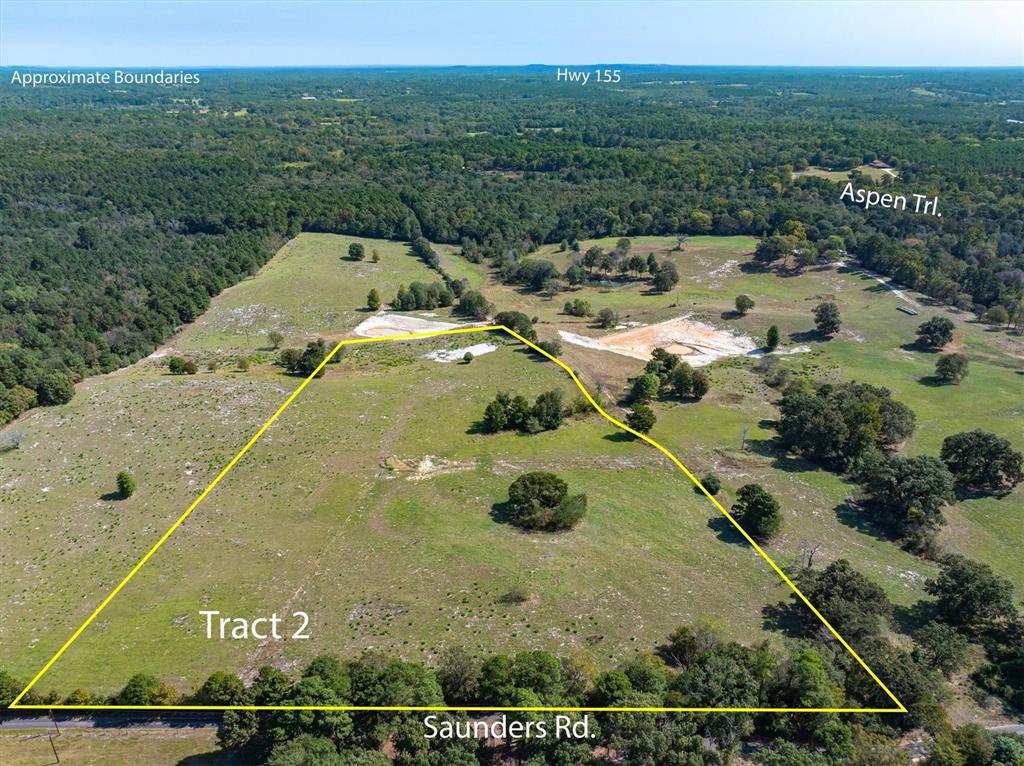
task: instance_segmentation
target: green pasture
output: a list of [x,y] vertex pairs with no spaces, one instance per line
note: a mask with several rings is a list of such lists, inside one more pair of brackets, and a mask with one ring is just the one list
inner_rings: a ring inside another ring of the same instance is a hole
[[[135,671],[153,672],[186,691],[216,669],[249,674],[266,662],[290,670],[317,653],[381,649],[409,658],[430,658],[447,645],[479,652],[536,648],[587,653],[603,668],[634,651],[653,649],[675,626],[708,617],[732,638],[753,643],[772,632],[761,610],[788,597],[777,578],[665,458],[593,414],[574,418],[553,433],[481,435],[475,424],[497,390],[534,396],[557,387],[569,402],[578,393],[564,372],[499,335],[471,335],[352,347],[305,391],[54,667],[39,688],[115,690]],[[171,377],[158,359],[85,382],[71,405],[34,410],[7,428],[24,432],[21,448],[0,455],[3,546],[0,550],[0,666],[26,679],[38,669],[301,381],[262,361],[243,374],[232,365],[193,376]],[[806,345],[810,351],[782,357],[780,364],[820,380],[858,380],[888,387],[918,414],[918,429],[904,450],[935,455],[946,435],[978,427],[997,432],[1024,449],[1019,339],[977,324],[971,316],[918,302],[918,318],[897,312],[902,299],[870,277],[839,266],[782,274],[750,267],[751,237],[693,237],[678,252],[674,238],[634,238],[633,250],[674,260],[682,280],[671,294],[652,294],[641,281],[590,286],[548,298],[496,283],[483,266],[464,262],[451,247],[439,249],[446,271],[482,288],[499,309],[516,308],[538,318],[541,337],[555,338],[559,329],[602,336],[590,321],[561,315],[562,302],[577,295],[620,311],[620,321],[656,322],[683,314],[760,340],[771,323],[782,329],[784,350]],[[778,452],[773,441],[776,392],[766,386],[748,358],[713,364],[711,393],[700,403],[659,402],[653,435],[699,475],[712,469],[724,479],[723,505],[742,484],[759,481],[781,500],[784,531],[766,548],[780,566],[793,568],[812,549],[818,565],[843,556],[879,583],[901,607],[919,600],[935,565],[900,550],[846,501],[858,491],[835,475]],[[171,342],[175,349],[201,357],[256,348],[271,328],[285,333],[287,346],[321,335],[338,337],[367,316],[360,309],[372,285],[389,297],[399,283],[435,277],[399,243],[361,240],[381,254],[381,264],[343,260],[350,238],[304,234],[285,247],[258,276],[219,295],[208,313]],[[1024,590],[1020,489],[1009,497],[968,500],[948,509],[942,543],[988,563]],[[526,470],[553,470],[589,497],[589,513],[579,528],[564,534],[525,534],[502,522],[500,507],[510,481]],[[312,640],[278,642],[207,641],[197,612],[219,608],[227,617],[310,612]],[[935,313],[956,322],[954,345],[971,359],[970,376],[959,386],[934,386],[929,378],[936,356],[912,346],[916,326]],[[623,418],[619,397],[641,361],[565,345],[564,356],[587,383],[601,382],[612,414]],[[844,327],[831,341],[812,334],[811,308],[823,298],[839,303]],[[499,346],[468,364],[432,362],[426,353],[485,342]],[[112,496],[115,474],[124,468],[134,473],[140,490],[127,501]],[[744,318],[731,312],[736,294],[751,294],[756,307]],[[230,320],[256,305],[244,334]],[[513,588],[527,595],[524,603],[504,603]],[[537,256],[566,258],[548,245]]]

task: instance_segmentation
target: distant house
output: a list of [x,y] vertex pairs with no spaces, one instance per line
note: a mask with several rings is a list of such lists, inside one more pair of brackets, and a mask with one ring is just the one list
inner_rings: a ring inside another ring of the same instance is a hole
[[880,160],[877,159],[868,163],[869,167],[880,169],[890,169],[891,167],[890,165]]

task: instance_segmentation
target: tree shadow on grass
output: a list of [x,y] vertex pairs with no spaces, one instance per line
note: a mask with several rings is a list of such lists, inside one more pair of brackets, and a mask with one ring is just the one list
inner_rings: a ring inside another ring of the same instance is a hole
[[621,430],[616,430],[616,431],[606,434],[601,438],[612,442],[619,443],[631,442],[637,438],[629,433]]
[[767,605],[762,608],[762,625],[765,630],[780,633],[793,638],[803,637],[807,635],[806,622],[806,616],[809,612],[804,604],[791,601]]
[[930,601],[917,601],[909,606],[895,605],[893,609],[893,619],[899,631],[906,634],[913,634],[934,620],[936,615]]
[[788,472],[812,472],[826,470],[817,464],[805,458],[790,454],[783,445],[780,438],[776,436],[768,439],[757,440],[751,439],[747,441],[747,446],[750,452],[772,459],[772,467]]
[[242,764],[243,760],[235,760],[233,756],[229,756],[230,760],[226,761],[224,751],[217,751],[215,752],[204,753],[187,756],[177,762],[176,766],[217,766],[227,763],[233,763]]
[[915,353],[936,354],[940,352],[942,348],[934,348],[918,340],[900,344],[900,349],[906,351]]
[[826,342],[832,340],[831,336],[827,335],[816,329],[789,333],[790,340],[796,343],[821,342]]
[[848,527],[878,540],[893,542],[895,538],[882,526],[874,522],[863,507],[848,498],[833,509],[839,522]]
[[473,422],[472,422],[465,432],[468,435],[480,435],[488,433],[482,420],[478,420]]
[[951,384],[935,375],[926,375],[918,379],[918,383],[929,387],[940,388]]
[[491,507],[490,514],[491,519],[497,523],[510,526],[519,529],[514,522],[514,514],[512,505],[508,500],[493,503]]
[[758,261],[752,259],[741,263],[738,267],[741,272],[748,274],[762,274],[770,272],[773,268]]
[[527,358],[536,363],[550,364],[552,360],[530,347],[528,346],[522,345],[517,349],[517,353],[527,356]]
[[103,494],[98,498],[102,501],[119,501],[125,499],[123,495],[118,491],[112,491]]
[[712,517],[708,520],[707,525],[716,535],[719,540],[725,543],[749,547],[749,543],[746,540],[729,520],[720,514]]

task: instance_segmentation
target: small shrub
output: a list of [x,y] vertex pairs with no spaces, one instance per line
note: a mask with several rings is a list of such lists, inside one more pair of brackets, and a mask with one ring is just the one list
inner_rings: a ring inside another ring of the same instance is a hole
[[168,363],[168,369],[171,374],[178,375],[187,374],[192,375],[198,373],[198,368],[194,361],[182,357],[174,356],[169,358]]
[[135,493],[136,485],[134,478],[127,471],[122,471],[117,474],[116,481],[118,491],[122,498],[126,499],[130,497]]
[[[709,473],[700,478],[700,482],[711,495],[717,495],[721,490],[722,486],[721,481],[717,475],[713,473]],[[696,492],[701,495],[699,488],[695,487]]]
[[606,329],[614,327],[618,324],[618,316],[616,312],[609,308],[602,308],[597,315],[597,322],[600,327]]

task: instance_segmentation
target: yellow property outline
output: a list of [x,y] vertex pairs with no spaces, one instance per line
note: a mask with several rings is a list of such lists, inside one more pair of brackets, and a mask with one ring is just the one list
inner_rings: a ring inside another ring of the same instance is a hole
[[[9,709],[76,710],[112,709],[123,710],[279,710],[458,712],[636,712],[657,713],[680,712],[711,713],[906,713],[907,709],[774,561],[675,455],[650,437],[631,428],[606,412],[593,397],[576,374],[568,365],[516,332],[503,325],[487,325],[369,338],[340,340],[315,369],[280,406],[141,559],[32,679],[10,704]],[[776,707],[577,707],[527,706],[519,707],[451,706],[296,706],[264,705],[128,705],[34,704],[19,704],[20,700],[27,694],[209,494],[326,365],[344,346],[368,343],[406,340],[481,332],[504,332],[556,364],[567,373],[589,403],[604,418],[618,428],[649,444],[668,457],[711,502],[821,622],[894,703],[892,708],[841,707],[796,708]]]

